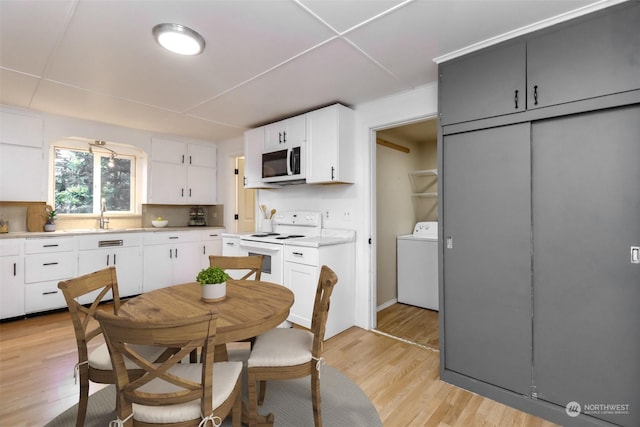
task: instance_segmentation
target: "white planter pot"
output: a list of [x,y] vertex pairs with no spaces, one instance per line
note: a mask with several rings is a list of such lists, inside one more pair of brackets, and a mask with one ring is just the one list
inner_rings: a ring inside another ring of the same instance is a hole
[[56,224],[54,223],[45,223],[44,226],[44,231],[47,232],[52,232],[56,231]]
[[202,301],[207,302],[216,302],[224,300],[226,296],[226,282],[218,284],[201,285],[201,297]]

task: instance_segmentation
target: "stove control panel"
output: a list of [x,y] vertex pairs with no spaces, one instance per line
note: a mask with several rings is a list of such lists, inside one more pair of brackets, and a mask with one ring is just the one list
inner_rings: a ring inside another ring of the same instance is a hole
[[288,212],[276,213],[272,220],[277,224],[284,225],[293,225],[315,227],[320,227],[321,225],[322,216],[320,212],[292,211]]

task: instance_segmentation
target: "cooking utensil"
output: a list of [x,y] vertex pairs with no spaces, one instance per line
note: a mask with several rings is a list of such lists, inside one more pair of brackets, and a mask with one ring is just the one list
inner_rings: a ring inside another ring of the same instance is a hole
[[263,213],[263,217],[266,219],[268,219],[267,213],[267,209],[266,205],[262,204],[261,206],[260,204],[260,208]]
[[276,211],[275,207],[273,210],[272,208],[270,214],[269,219],[272,219],[276,212]]

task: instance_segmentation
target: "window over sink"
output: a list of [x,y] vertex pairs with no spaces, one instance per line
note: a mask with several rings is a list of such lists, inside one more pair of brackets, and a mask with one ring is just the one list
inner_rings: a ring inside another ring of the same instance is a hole
[[53,145],[52,149],[53,191],[54,209],[60,214],[100,214],[101,210],[110,213],[135,213],[136,175],[136,155],[122,146],[109,144],[103,147],[89,144],[85,141],[63,140]]

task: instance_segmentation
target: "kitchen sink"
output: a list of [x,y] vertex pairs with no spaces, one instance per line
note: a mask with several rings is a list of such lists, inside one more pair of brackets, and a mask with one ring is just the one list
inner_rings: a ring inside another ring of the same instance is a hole
[[136,228],[123,228],[117,229],[113,228],[105,229],[95,228],[91,228],[93,229],[74,229],[64,230],[65,232],[76,233],[94,233],[115,232],[128,231],[139,230]]

